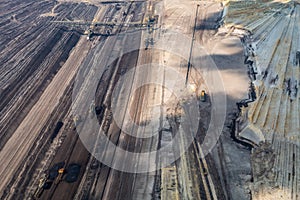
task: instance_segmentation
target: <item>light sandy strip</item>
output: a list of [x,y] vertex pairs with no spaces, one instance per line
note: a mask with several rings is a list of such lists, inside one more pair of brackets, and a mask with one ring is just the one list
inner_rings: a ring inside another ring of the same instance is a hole
[[0,196],[2,196],[5,188],[9,183],[9,182],[18,168],[22,163],[23,160],[25,159],[28,152],[34,143],[44,125],[55,108],[58,104],[66,89],[70,84],[72,80],[75,75],[80,64],[87,53],[89,49],[90,45],[84,38],[81,38],[78,44],[71,54],[69,58],[64,65],[59,71],[42,95],[39,100],[34,106],[19,126],[15,132],[2,149],[0,153],[1,164],[0,169]]

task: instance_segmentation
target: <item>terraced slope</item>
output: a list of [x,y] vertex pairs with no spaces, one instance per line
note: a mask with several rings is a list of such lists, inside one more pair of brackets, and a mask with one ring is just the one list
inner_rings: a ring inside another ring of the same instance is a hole
[[252,193],[253,199],[298,199],[300,195],[300,106],[299,98],[300,62],[300,3],[296,1],[230,1],[227,6],[227,15],[225,21],[227,27],[244,31],[246,63],[248,63],[249,69],[249,75],[255,88],[256,95],[256,99],[253,103],[249,103],[247,108],[243,106],[238,126],[238,135],[241,139],[250,143],[256,147],[252,154],[252,162],[254,181],[252,189]]
[[[29,178],[33,163],[29,156],[31,150],[38,152],[38,150],[32,150],[41,143],[31,140],[27,140],[30,138],[35,139],[38,134],[40,140],[48,134],[35,133],[30,127],[41,127],[50,122],[48,117],[55,108],[55,104],[50,104],[42,103],[37,106],[37,102],[41,99],[50,102],[58,102],[57,95],[65,91],[61,84],[55,87],[53,93],[42,96],[43,93],[50,84],[54,78],[61,70],[73,48],[77,43],[81,35],[72,31],[65,31],[56,25],[49,22],[56,19],[82,19],[91,20],[96,12],[98,7],[85,4],[71,3],[59,3],[53,0],[38,1],[30,0],[17,0],[15,1],[5,0],[0,3],[0,71],[0,141],[1,175],[0,198],[6,198],[14,193],[22,193],[23,188],[17,188],[18,184],[22,182],[26,185],[27,177]],[[41,115],[44,109],[50,109],[40,118],[35,114],[31,120],[25,120],[29,113],[36,109]],[[43,119],[45,123],[37,122],[38,119]],[[60,78],[61,82],[68,82],[70,79],[63,80]],[[26,167],[25,174],[30,174],[25,177],[23,171]],[[26,123],[26,127],[20,125]],[[17,129],[19,134],[15,134]],[[19,156],[22,154],[27,156]]]
[[[49,21],[56,19],[81,19],[92,20],[97,9],[96,7],[83,4],[59,3],[53,0],[43,1],[36,1],[32,0],[24,1],[19,0],[13,1],[1,1],[0,10],[0,25],[1,29],[0,46],[0,138],[0,150],[16,128],[41,94],[41,92],[49,83],[53,77],[65,62],[70,52],[77,42],[80,35],[73,32],[66,32]],[[56,13],[52,16],[48,16],[51,12]]]

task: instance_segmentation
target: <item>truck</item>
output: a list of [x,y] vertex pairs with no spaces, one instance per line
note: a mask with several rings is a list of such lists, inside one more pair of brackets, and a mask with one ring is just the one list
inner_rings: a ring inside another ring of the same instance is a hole
[[58,175],[55,181],[55,184],[57,184],[61,181],[63,176],[65,172],[65,167],[64,169],[63,167],[58,170]]
[[202,90],[200,96],[200,100],[203,102],[207,101],[206,100],[206,94],[205,90]]

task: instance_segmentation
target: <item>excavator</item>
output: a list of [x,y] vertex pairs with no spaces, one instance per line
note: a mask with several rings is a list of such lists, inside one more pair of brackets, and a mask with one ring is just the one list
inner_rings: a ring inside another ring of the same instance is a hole
[[[139,22],[128,22],[124,23],[118,22],[104,22],[98,21],[95,19],[92,21],[82,21],[84,20],[70,21],[65,20],[63,21],[52,21],[52,23],[56,23],[71,27],[84,27],[85,31],[84,30],[84,35],[87,35],[87,41],[91,41],[92,37],[95,35],[97,35],[96,30],[95,32],[96,27],[105,27],[106,29],[105,33],[99,34],[98,32],[98,35],[104,35],[108,36],[111,35],[112,29],[117,26],[129,27],[140,28],[146,28],[147,30],[147,35],[145,41],[145,50],[147,50],[149,45],[153,45],[154,43],[153,34],[154,30],[159,29],[154,27],[156,23],[157,25],[158,19],[158,15],[155,15],[153,2],[158,1],[156,0],[149,0],[146,13],[146,17],[144,17],[143,21]],[[147,0],[130,0],[129,2],[134,2],[141,1],[143,2]],[[109,1],[106,3],[114,3],[113,1]],[[116,8],[118,7],[117,5]]]

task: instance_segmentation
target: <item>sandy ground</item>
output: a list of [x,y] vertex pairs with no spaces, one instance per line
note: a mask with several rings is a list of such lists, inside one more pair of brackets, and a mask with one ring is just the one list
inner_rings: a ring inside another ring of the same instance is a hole
[[[212,156],[218,166],[220,177],[222,176],[223,188],[227,194],[227,198],[232,199],[250,199],[249,188],[247,181],[250,181],[249,178],[251,174],[250,157],[250,151],[242,145],[238,144],[231,139],[231,128],[228,128],[232,122],[233,119],[238,111],[236,103],[243,99],[247,99],[248,97],[249,78],[247,74],[248,69],[246,65],[244,65],[244,48],[239,37],[220,34],[212,30],[207,30],[203,35],[203,37],[208,39],[201,39],[204,41],[204,45],[208,50],[222,76],[224,87],[226,91],[227,99],[226,105],[227,115],[222,135],[217,145],[213,151]],[[208,8],[206,11],[208,16],[213,16],[213,13],[221,9],[217,4],[209,5],[211,4],[207,3]]]
[[[248,78],[243,61],[243,48],[238,38],[230,36],[225,37],[216,35],[215,23],[220,15],[220,4],[209,1],[200,2],[198,27],[194,27],[197,5],[193,2],[188,1],[182,2],[166,1],[163,5],[158,5],[155,14],[160,14],[158,27],[162,29],[149,34],[145,31],[142,35],[141,44],[142,49],[146,48],[144,40],[154,37],[154,47],[163,47],[169,50],[185,49],[183,53],[188,56],[190,45],[186,49],[187,43],[192,44],[193,27],[196,29],[194,39],[203,45],[219,69],[210,74],[212,80],[216,82],[216,72],[221,74],[227,97],[227,102],[219,105],[221,110],[227,108],[226,124],[221,139],[211,155],[215,161],[225,195],[230,199],[248,199],[247,190],[242,186],[245,182],[245,175],[249,175],[249,151],[237,144],[232,142],[227,125],[230,125],[232,114],[237,111],[235,104],[238,101],[247,97],[248,85]],[[102,65],[107,58],[122,55],[124,49],[120,48],[129,43],[139,44],[139,38],[129,39],[125,37],[119,37],[112,42],[99,47],[96,41],[89,43],[84,36],[79,42],[67,61],[55,76],[40,98],[28,114],[0,152],[0,157],[3,161],[0,170],[1,185],[0,189],[1,195],[10,178],[22,163],[44,125],[73,79],[77,70],[92,46],[99,51],[94,51],[90,57],[97,58]],[[163,115],[165,111],[152,109],[157,105],[164,104],[171,101],[170,92],[157,85],[144,87],[135,91],[125,90],[128,86],[124,85],[119,88],[119,95],[116,101],[119,107],[118,113],[124,113],[122,126],[118,127],[110,121],[110,110],[106,107],[102,127],[106,128],[108,136],[122,148],[138,151],[144,151],[155,150],[159,144],[159,128],[176,129],[181,133],[188,129],[180,124],[180,118],[181,112],[176,110],[177,101],[171,102],[168,108],[170,119]],[[160,182],[161,175],[165,178],[173,174],[167,165],[163,173],[147,173],[138,175],[125,173],[102,166],[93,171],[89,169],[93,163],[91,158],[84,174],[77,196],[88,187],[86,193],[108,199],[125,197],[151,199],[155,188],[169,188],[168,184],[165,180]],[[164,193],[164,198],[168,199],[171,194],[183,198],[200,198],[205,196],[210,196],[215,199],[214,185],[211,177],[215,166],[207,166],[205,158],[200,158],[195,143],[191,151],[185,154],[179,161],[172,165],[171,169],[175,169],[178,182],[174,193]],[[126,81],[131,87],[150,81],[156,81],[160,84],[171,84],[177,89],[184,86],[184,79],[180,80],[176,77],[167,77],[166,68],[155,68],[153,62],[171,66],[183,75],[187,75],[186,61],[169,55],[149,49],[139,52],[138,65],[146,64],[146,71],[136,68],[136,76],[129,77]],[[132,115],[136,123],[148,123],[154,118],[152,126],[141,126],[136,129],[132,129],[132,133],[142,136],[152,133],[154,137],[147,141],[132,139],[119,129],[128,127]],[[182,37],[168,38],[168,30],[165,37],[160,31],[173,28],[189,38],[188,42],[183,44]],[[106,77],[108,87],[103,102],[106,106],[111,104],[109,98],[115,81]],[[100,79],[94,79],[92,70],[85,75],[85,87],[91,86]],[[132,160],[143,164],[139,168],[152,169],[156,164],[155,160],[151,163],[143,162],[143,158],[137,157]],[[113,165],[121,164],[126,169],[125,163],[120,163],[122,155],[116,153],[112,161]],[[190,81],[199,88],[200,77],[191,76]],[[164,46],[155,39],[163,36],[170,43]],[[213,90],[208,92],[212,99],[218,96],[217,90]],[[167,142],[171,136],[170,133],[160,133]],[[84,98],[88,97],[90,91],[83,91],[81,96]],[[62,191],[58,190],[52,198],[59,198]],[[121,65],[121,57],[116,62],[117,70]],[[78,154],[82,153],[82,146],[78,143]],[[187,90],[185,102],[192,91]],[[111,51],[102,51],[101,47],[111,49]],[[84,161],[75,158],[70,159],[75,162]],[[111,70],[115,77],[120,72]],[[68,188],[67,183],[62,183],[62,188]],[[170,152],[169,158],[175,156],[174,152]],[[103,13],[98,13],[97,18],[101,18]],[[64,158],[58,156],[55,161]],[[91,65],[99,64],[91,61]],[[53,194],[43,194],[48,197]],[[124,61],[123,65],[131,61]],[[185,125],[192,127],[192,123]],[[55,15],[50,10],[50,15]],[[180,147],[185,145],[185,140]],[[129,153],[122,156],[127,157]],[[107,70],[105,67],[100,70]],[[87,127],[87,130],[94,127]],[[88,106],[92,105],[88,101]],[[200,105],[209,105],[204,103]]]
[[226,180],[226,188],[229,198],[236,199],[250,199],[248,187],[246,181],[247,177],[251,174],[250,159],[250,152],[249,150],[233,141],[230,135],[231,129],[225,127],[230,125],[235,113],[238,113],[236,103],[243,99],[247,99],[248,95],[249,79],[247,73],[247,69],[244,64],[243,55],[243,50],[244,50],[239,38],[230,36],[226,38],[220,38],[218,42],[211,51],[214,60],[222,76],[227,96],[227,118],[221,139],[213,154],[215,160],[220,159],[224,168],[222,169],[224,174],[224,180]]
[[[32,146],[34,141],[38,135],[43,125],[46,121],[51,113],[58,103],[60,98],[64,93],[66,88],[77,72],[77,68],[80,64],[83,57],[79,56],[74,56],[77,60],[69,60],[59,72],[51,83],[47,88],[39,100],[35,105],[3,148],[0,153],[0,157],[2,158],[1,171],[1,175],[6,177],[1,177],[1,193],[8,183],[9,180],[20,165],[24,158],[24,156]],[[81,55],[87,52],[88,45],[83,38],[80,43],[82,48],[76,51]],[[74,50],[73,54],[77,53],[75,51]]]

